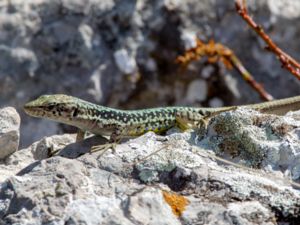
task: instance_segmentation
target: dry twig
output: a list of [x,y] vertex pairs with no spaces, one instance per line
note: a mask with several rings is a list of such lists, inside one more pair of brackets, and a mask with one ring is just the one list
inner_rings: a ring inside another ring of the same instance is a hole
[[212,39],[206,44],[201,41],[202,40],[197,39],[197,44],[195,48],[190,49],[186,51],[184,55],[177,57],[176,62],[184,66],[185,66],[192,61],[198,60],[206,56],[209,63],[215,63],[220,60],[225,66],[225,67],[229,69],[236,68],[242,76],[244,80],[248,82],[253,89],[255,89],[264,100],[271,100],[274,98],[258,83],[254,79],[231,49],[219,43],[215,43]]
[[282,67],[288,70],[289,71],[296,77],[300,80],[300,65],[297,61],[282,50],[278,47],[264,31],[262,27],[255,22],[248,13],[248,11],[246,5],[246,0],[237,0],[235,1],[236,9],[239,14],[254,31],[262,38],[267,45],[266,49],[274,53],[278,58],[282,64]]

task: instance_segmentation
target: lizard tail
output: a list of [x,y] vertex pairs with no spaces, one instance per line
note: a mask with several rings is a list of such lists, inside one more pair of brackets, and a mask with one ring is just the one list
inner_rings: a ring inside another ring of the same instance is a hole
[[249,105],[250,108],[257,110],[263,113],[274,114],[279,115],[283,115],[290,111],[293,111],[300,110],[300,96],[294,96],[296,97],[284,98],[286,99],[275,100],[267,102]]

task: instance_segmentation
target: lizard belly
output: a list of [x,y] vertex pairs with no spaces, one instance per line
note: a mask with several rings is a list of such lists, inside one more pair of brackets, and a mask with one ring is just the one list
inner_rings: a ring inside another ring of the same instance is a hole
[[106,136],[110,136],[116,130],[115,126],[103,126],[102,124],[96,123],[88,123],[90,124],[86,124],[78,127],[80,128],[78,129],[89,132],[96,135]]
[[90,130],[86,130],[96,135],[105,136],[109,136],[115,131],[112,129],[94,129]]

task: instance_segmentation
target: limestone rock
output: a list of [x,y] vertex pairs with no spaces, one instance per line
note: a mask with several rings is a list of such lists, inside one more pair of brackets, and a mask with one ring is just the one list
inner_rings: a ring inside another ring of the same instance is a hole
[[0,159],[4,159],[9,155],[18,150],[20,134],[19,127],[20,129],[20,117],[16,110],[15,109],[11,107],[6,107],[8,108],[4,108],[0,109]]
[[53,153],[57,151],[62,149],[64,146],[69,144],[75,141],[75,135],[66,134],[64,135],[55,135],[51,137],[46,137],[41,140],[34,143],[30,146],[28,148],[22,149],[13,153],[0,162],[0,182],[4,181],[8,178],[15,175],[21,170],[28,166],[28,165],[33,164],[38,160],[46,159]]
[[[171,129],[166,136],[159,136],[151,132],[134,139],[125,140],[112,151],[90,153],[91,146],[105,143],[105,139],[94,136],[74,144],[74,136],[65,135],[46,138],[25,149],[16,152],[7,158],[6,163],[0,166],[1,173],[6,173],[6,180],[0,180],[0,221],[4,224],[22,224],[26,223],[37,224],[82,224],[197,224],[222,224],[226,225],[237,223],[249,225],[264,224],[270,225],[282,222],[296,225],[300,218],[300,199],[298,170],[297,166],[300,124],[297,120],[299,113],[293,113],[283,116],[261,114],[252,110],[242,108],[234,111],[221,113],[212,119],[208,125],[208,131],[200,141],[196,131],[180,133],[177,129]],[[46,153],[51,149],[59,150],[55,156],[48,158]]]

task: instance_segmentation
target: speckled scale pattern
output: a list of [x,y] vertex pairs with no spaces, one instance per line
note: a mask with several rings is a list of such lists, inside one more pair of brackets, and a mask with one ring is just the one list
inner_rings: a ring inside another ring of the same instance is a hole
[[[172,107],[156,108],[137,110],[119,110],[94,104],[75,97],[59,94],[55,95],[44,95],[35,100],[28,103],[24,106],[25,113],[36,117],[45,118],[75,126],[84,131],[89,131],[95,134],[115,136],[137,136],[149,131],[153,131],[157,133],[161,133],[176,125],[180,125],[178,121],[191,124],[199,122],[203,119],[217,114],[226,111],[235,109],[237,107],[205,108],[181,107]],[[258,110],[265,113],[272,113],[280,115],[292,110],[300,109],[300,96],[293,97],[269,102],[243,106],[249,108]]]
[[186,107],[173,107],[157,108],[138,110],[119,110],[101,106],[92,104],[78,104],[79,111],[79,115],[85,120],[90,121],[95,121],[91,123],[98,124],[93,131],[97,133],[96,129],[102,130],[103,129],[121,129],[121,136],[138,136],[148,131],[153,131],[157,133],[161,133],[167,130],[176,125],[176,117],[184,118],[188,121],[195,121],[201,119],[203,116],[204,111],[196,108]]

